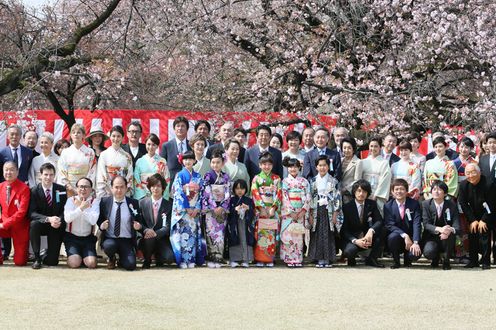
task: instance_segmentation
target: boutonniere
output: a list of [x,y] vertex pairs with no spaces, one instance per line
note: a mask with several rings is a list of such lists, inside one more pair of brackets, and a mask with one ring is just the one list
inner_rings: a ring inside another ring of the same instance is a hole
[[131,203],[128,205],[128,206],[134,216],[137,216],[138,214],[138,212]]
[[486,201],[485,203],[484,201],[483,206],[486,210],[488,214],[491,214],[491,211]]
[[447,221],[451,221],[451,217],[450,210],[448,209],[446,209],[445,214],[446,212],[446,217]]
[[57,189],[55,192],[55,199],[56,203],[60,203],[60,193]]
[[166,213],[162,213],[161,216],[161,217],[164,222],[164,225],[166,220],[167,220],[167,216]]
[[411,213],[408,207],[405,211],[408,219],[408,221],[412,221]]
[[14,202],[15,205],[18,209],[20,207],[20,203],[18,199],[17,198]]

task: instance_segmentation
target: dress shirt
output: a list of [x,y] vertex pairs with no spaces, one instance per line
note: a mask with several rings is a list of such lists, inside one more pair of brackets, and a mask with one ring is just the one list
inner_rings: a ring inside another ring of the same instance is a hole
[[496,154],[490,154],[490,162],[489,166],[490,165],[489,169],[492,170],[494,163],[496,160]]
[[47,190],[51,191],[50,192],[52,203],[53,205],[56,202],[54,198],[53,188],[53,184],[49,187],[45,187],[42,183],[42,188],[45,196],[45,198],[47,194]]
[[267,152],[269,151],[269,147],[263,148],[259,145],[257,146],[259,146],[260,154],[264,153],[262,152]]
[[182,140],[183,141],[179,140],[177,137],[175,138],[176,142],[179,155],[180,154],[185,152],[186,150],[187,152],[186,139]]
[[139,149],[139,145],[136,147],[132,147],[130,144],[129,147],[131,154],[132,152],[133,157],[136,157],[138,153]]
[[[131,238],[132,236],[131,230],[132,224],[130,211],[125,198],[124,198],[120,207],[121,211],[121,215],[120,234],[119,238]],[[113,238],[117,238],[114,234],[114,229],[116,212],[118,207],[117,201],[114,199],[113,201],[109,224],[107,231],[107,236]]]
[[67,224],[66,231],[71,233],[76,236],[83,237],[91,235],[93,231],[93,227],[97,222],[99,215],[99,208],[100,200],[98,199],[93,200],[90,208],[88,208],[83,211],[80,207],[76,207],[74,203],[75,199],[79,200],[79,196],[75,196],[68,199],[64,209],[64,219]]

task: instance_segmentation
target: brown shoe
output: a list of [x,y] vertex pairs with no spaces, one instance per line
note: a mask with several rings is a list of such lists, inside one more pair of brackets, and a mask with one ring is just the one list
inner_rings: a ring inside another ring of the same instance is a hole
[[111,270],[116,268],[116,261],[115,257],[111,257],[113,258],[108,258],[107,263],[107,269]]

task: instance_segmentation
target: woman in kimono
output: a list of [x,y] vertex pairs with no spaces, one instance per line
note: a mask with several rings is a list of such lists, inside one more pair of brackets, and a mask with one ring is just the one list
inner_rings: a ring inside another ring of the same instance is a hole
[[105,135],[101,126],[94,126],[92,127],[91,127],[89,135],[86,139],[88,145],[95,153],[96,160],[98,161],[99,157],[102,152],[106,150],[105,143],[106,140],[108,140],[108,136]]
[[225,143],[225,149],[227,158],[224,164],[222,171],[228,174],[232,182],[233,182],[239,179],[244,180],[248,185],[247,192],[250,193],[249,186],[250,178],[245,165],[237,160],[238,158],[241,147],[241,145],[239,141],[233,138],[230,138]]
[[196,161],[195,165],[193,167],[194,171],[199,173],[203,177],[210,169],[210,164],[209,159],[205,157],[205,149],[207,144],[207,140],[203,135],[196,133],[190,138],[189,143],[194,153]]
[[407,141],[410,142],[410,143],[412,147],[412,151],[410,156],[411,160],[418,164],[420,170],[422,175],[425,165],[426,161],[426,157],[419,152],[419,148],[422,141],[422,138],[419,133],[415,132],[413,132],[407,137]]
[[69,197],[77,195],[76,186],[76,182],[81,178],[86,177],[95,183],[96,166],[97,167],[95,155],[93,150],[83,144],[85,133],[84,125],[76,123],[71,128],[70,132],[72,143],[70,147],[63,149],[58,161],[57,168],[57,182],[60,184],[65,186]]
[[399,144],[400,156],[400,160],[392,164],[391,169],[392,176],[392,180],[397,179],[403,179],[407,182],[409,187],[408,192],[409,197],[418,200],[420,196],[420,192],[422,183],[422,178],[420,168],[418,164],[414,161],[411,158],[412,147],[411,143],[407,141],[404,141]]
[[101,153],[98,161],[96,186],[97,190],[97,197],[100,198],[112,195],[111,188],[111,180],[118,175],[125,177],[128,182],[128,195],[132,197],[133,173],[132,157],[122,149],[121,145],[124,135],[124,131],[122,127],[116,124],[110,131],[110,139],[112,143],[111,147]]
[[351,188],[355,180],[355,174],[357,165],[360,160],[356,155],[357,147],[355,139],[351,137],[345,137],[341,142],[340,148],[344,156],[341,161],[342,170],[341,187],[341,195],[343,200],[343,204],[353,199],[351,192]]
[[287,168],[288,176],[282,181],[282,196],[281,221],[281,232],[280,236],[281,242],[280,258],[285,262],[288,267],[302,267],[305,229],[307,223],[310,210],[310,187],[308,181],[300,175],[301,165],[299,159],[286,157],[283,161],[283,165]]
[[193,170],[193,166],[195,162],[195,156],[192,151],[188,151],[178,157],[184,168],[176,174],[172,189],[173,202],[171,220],[171,232],[170,239],[176,262],[181,269],[194,268],[196,264],[201,266],[204,262],[204,255],[200,224],[201,198],[201,187],[203,186],[201,175]]
[[311,209],[310,218],[311,232],[309,250],[309,257],[316,262],[316,268],[326,268],[331,267],[336,258],[335,233],[339,232],[343,222],[343,218],[341,210],[341,195],[338,186],[338,181],[328,173],[330,165],[330,161],[326,155],[321,155],[315,162],[318,174],[312,180],[311,185]]
[[248,186],[246,181],[239,179],[233,182],[233,196],[230,200],[228,217],[227,218],[227,235],[229,247],[229,254],[230,264],[233,269],[240,265],[245,268],[249,268],[249,264],[253,259],[253,247],[255,244],[254,230],[255,232],[255,221],[253,200],[245,195],[248,191]]
[[377,137],[373,137],[369,143],[369,153],[367,158],[359,161],[355,173],[355,180],[364,179],[370,183],[372,188],[372,193],[369,198],[376,201],[381,214],[383,214],[383,207],[389,198],[390,192],[391,176],[391,172],[388,161],[384,160],[380,154],[381,150],[381,139]]
[[[146,139],[145,142],[147,153],[137,160],[135,169],[134,170],[134,181],[135,185],[134,198],[138,200],[142,198],[152,196],[147,186],[147,178],[156,173],[160,174],[166,181],[168,186],[170,183],[170,176],[167,164],[167,161],[156,153],[157,149],[160,145],[160,140],[156,134],[151,133]],[[163,194],[163,198],[167,200],[169,199],[169,189],[164,189]]]
[[423,191],[425,200],[426,200],[431,198],[431,183],[437,180],[443,181],[448,187],[448,195],[456,198],[458,186],[458,173],[454,164],[446,155],[446,148],[447,146],[444,137],[439,136],[434,139],[433,144],[436,157],[427,161],[425,167],[423,178]]
[[207,266],[210,268],[220,268],[222,263],[224,263],[223,255],[224,251],[224,246],[225,228],[231,193],[230,185],[231,185],[229,176],[221,170],[224,165],[224,156],[222,150],[214,150],[211,156],[210,164],[211,170],[206,173],[203,179],[202,210],[205,214],[205,232],[207,247]]
[[[283,159],[287,157],[291,158],[295,158],[299,160],[301,164],[301,168],[303,165],[305,154],[304,150],[301,150],[299,147],[302,141],[302,135],[297,131],[290,131],[286,136],[286,141],[289,149],[282,153],[282,157]],[[288,169],[283,167],[283,178],[286,178],[288,175]]]
[[41,154],[33,158],[29,171],[28,179],[30,188],[35,186],[41,182],[41,178],[40,167],[45,163],[51,163],[56,169],[59,157],[52,150],[54,138],[53,134],[49,132],[44,132],[40,137],[39,141],[41,152]]
[[276,251],[276,246],[279,229],[279,215],[282,198],[281,181],[280,177],[272,173],[273,165],[273,160],[272,155],[268,152],[262,152],[259,157],[259,164],[261,172],[253,178],[251,190],[253,200],[255,205],[257,222],[256,235],[256,243],[254,251],[254,257],[258,267],[273,267]]

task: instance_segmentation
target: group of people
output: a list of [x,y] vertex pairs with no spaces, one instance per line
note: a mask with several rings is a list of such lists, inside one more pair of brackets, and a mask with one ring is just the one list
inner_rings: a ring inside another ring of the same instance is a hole
[[[264,124],[256,128],[256,145],[245,149],[247,132],[226,121],[219,129],[216,143],[211,138],[211,124],[202,119],[195,123],[195,133],[188,139],[189,120],[179,116],[173,123],[175,137],[162,144],[158,136],[151,132],[141,144],[142,126],[137,120],[128,124],[126,133],[121,126],[113,126],[107,136],[100,127],[92,127],[88,136],[83,125],[75,124],[70,129],[70,141],[54,141],[52,133],[44,132],[39,138],[35,132],[27,131],[23,136],[26,146],[21,144],[22,130],[17,124],[8,128],[9,145],[0,151],[0,234],[3,252],[0,262],[10,257],[13,244],[15,265],[26,265],[32,253],[32,268],[38,269],[45,265],[57,265],[63,242],[69,268],[97,267],[97,255],[107,255],[107,268],[136,269],[137,251],[143,255],[143,269],[172,263],[183,269],[204,265],[215,269],[227,264],[233,267],[273,267],[277,257],[289,267],[302,267],[307,260],[319,268],[331,268],[339,256],[352,267],[362,258],[367,266],[382,268],[381,255],[391,253],[393,261],[391,268],[408,267],[423,255],[432,262],[430,266],[451,269],[450,259],[456,258],[470,268],[490,269],[491,249],[496,258],[496,247],[491,244],[495,234],[496,190],[496,132],[484,135],[478,156],[472,139],[464,136],[457,145],[457,151],[450,149],[442,132],[433,135],[434,152],[425,156],[419,153],[420,135],[412,134],[400,143],[394,134],[368,140],[368,157],[360,159],[356,142],[343,127],[334,128],[332,133],[325,127],[306,127],[302,133],[291,131],[285,137],[287,150],[282,152],[283,137]],[[47,237],[46,250],[41,247],[43,235]],[[34,150],[38,143],[41,154]],[[126,134],[128,143],[122,144]]]

